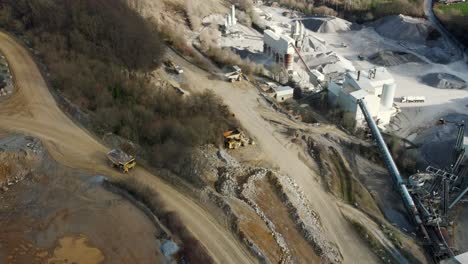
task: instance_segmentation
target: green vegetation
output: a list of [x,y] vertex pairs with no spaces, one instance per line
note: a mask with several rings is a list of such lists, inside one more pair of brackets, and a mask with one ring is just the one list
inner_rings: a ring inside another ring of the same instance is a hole
[[448,12],[451,10],[455,10],[459,11],[462,15],[468,15],[468,3],[466,2],[460,2],[462,3],[457,3],[449,5],[437,5],[437,9],[442,11],[444,12]]
[[434,11],[436,15],[445,27],[451,32],[466,46],[468,46],[468,34],[465,33],[468,31],[468,3],[458,3],[460,4],[447,5],[449,6],[441,5],[436,5]]
[[194,93],[189,97],[182,97],[172,90],[154,86],[146,77],[149,72],[159,66],[164,57],[164,43],[155,26],[150,24],[134,11],[129,8],[123,0],[108,1],[104,0],[2,0],[0,4],[0,26],[12,32],[17,32],[26,36],[47,67],[53,88],[57,89],[81,108],[87,110],[92,120],[90,127],[99,134],[112,132],[139,144],[151,165],[168,169],[196,185],[202,184],[199,178],[203,162],[196,160],[193,151],[200,145],[209,143],[222,144],[222,132],[229,127],[236,125],[226,106],[212,92]]

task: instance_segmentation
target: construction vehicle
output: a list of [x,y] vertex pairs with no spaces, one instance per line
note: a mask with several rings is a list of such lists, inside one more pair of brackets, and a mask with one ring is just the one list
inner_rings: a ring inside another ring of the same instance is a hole
[[182,74],[183,73],[183,69],[179,66],[174,63],[174,62],[170,60],[167,60],[164,62],[167,68],[173,72],[178,74]]
[[254,144],[254,142],[246,137],[244,133],[239,129],[238,128],[236,129],[224,132],[223,135],[224,139],[225,147],[229,149],[236,149],[242,146],[245,146],[249,144]]
[[107,156],[111,163],[113,167],[116,167],[123,171],[124,173],[128,173],[128,171],[136,166],[136,162],[134,157],[124,152],[123,150],[119,149],[113,149],[107,153]]
[[225,76],[229,82],[242,81],[240,80],[244,79],[248,81],[248,78],[242,73],[242,69],[238,66],[233,66],[233,71],[226,74],[225,75]]
[[404,103],[412,103],[425,102],[425,97],[423,96],[403,96],[401,102]]

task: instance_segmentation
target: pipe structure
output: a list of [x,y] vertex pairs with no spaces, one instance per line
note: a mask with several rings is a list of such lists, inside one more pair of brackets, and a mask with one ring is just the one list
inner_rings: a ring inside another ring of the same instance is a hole
[[422,223],[422,220],[417,209],[414,201],[409,193],[407,188],[403,181],[399,171],[381,134],[368,109],[366,102],[362,99],[358,99],[357,102],[361,109],[371,131],[376,141],[387,169],[389,173],[392,177],[394,183],[401,195],[406,208],[412,219],[421,229],[421,231],[427,239],[428,235],[427,232]]
[[454,207],[463,197],[468,191],[468,187],[467,186],[464,190],[464,191],[461,192],[460,195],[456,197],[454,201],[450,204],[449,209],[453,209],[451,208]]
[[[368,109],[367,105],[363,99],[358,99],[358,103],[361,109],[371,131],[376,140],[383,159],[386,166],[396,185],[402,185],[403,181],[399,171],[396,165],[380,132]],[[411,201],[412,205],[415,203]]]

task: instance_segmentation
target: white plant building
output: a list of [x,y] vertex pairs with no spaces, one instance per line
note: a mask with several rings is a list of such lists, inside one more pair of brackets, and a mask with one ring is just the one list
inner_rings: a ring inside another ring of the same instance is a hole
[[282,64],[288,69],[292,68],[292,64],[294,55],[294,50],[295,40],[287,35],[279,35],[271,30],[265,30],[263,39],[264,45],[264,51],[267,55],[272,56],[275,62]]
[[344,79],[330,82],[328,88],[328,97],[331,104],[339,107],[348,113],[347,116],[353,118],[356,122],[356,126],[362,126],[366,123],[364,117],[356,101],[363,98],[366,102],[370,112],[375,119],[378,125],[382,128],[390,123],[391,118],[397,113],[397,109],[393,105],[394,98],[396,87],[395,81],[390,73],[383,67],[379,67],[364,71],[348,72],[344,75]]

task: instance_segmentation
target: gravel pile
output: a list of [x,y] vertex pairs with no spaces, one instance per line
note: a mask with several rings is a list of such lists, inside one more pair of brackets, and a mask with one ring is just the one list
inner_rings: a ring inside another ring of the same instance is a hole
[[215,184],[215,188],[217,192],[225,196],[230,197],[235,197],[239,188],[236,181],[235,180],[230,172],[226,170],[222,171],[219,172],[221,172]]
[[424,44],[430,35],[435,29],[431,26],[427,20],[423,19],[415,18],[402,15],[392,16],[385,17],[375,22],[374,25],[376,32],[383,36],[394,40],[405,41],[411,42],[419,44]]
[[240,167],[240,165],[238,161],[230,155],[223,149],[220,149],[217,153],[219,159],[226,163],[227,166],[230,167]]
[[424,75],[421,79],[422,82],[430,86],[441,89],[463,89],[467,87],[467,86],[466,82],[462,79],[458,77],[451,74],[445,73],[431,73]]
[[[231,156],[224,150],[218,150],[216,156],[223,164],[218,170],[218,179],[215,184],[216,191],[224,197],[238,197],[250,206],[262,220],[268,228],[281,251],[283,263],[293,263],[294,261],[290,250],[282,234],[277,231],[277,228],[255,201],[257,193],[257,182],[267,179],[273,184],[276,190],[281,197],[283,203],[288,209],[305,239],[314,247],[316,253],[321,257],[322,263],[335,264],[342,263],[342,256],[338,248],[326,238],[318,215],[311,209],[305,196],[296,183],[288,176],[280,175],[273,171],[263,168],[242,166],[236,159]],[[262,259],[265,259],[261,251],[255,244],[247,243],[252,251]]]
[[343,19],[335,17],[316,17],[312,18],[307,18],[301,21],[306,28],[315,32],[322,33],[332,33],[345,32],[351,30],[352,23]]
[[368,60],[373,64],[387,67],[396,66],[407,63],[422,63],[424,62],[420,58],[413,54],[399,51],[392,51],[386,50],[388,51],[380,51],[369,57]]
[[275,240],[277,244],[281,250],[281,254],[283,258],[283,263],[293,263],[292,257],[290,250],[282,234],[277,231],[275,225],[265,214],[252,197],[254,197],[256,193],[256,186],[255,182],[261,180],[266,177],[267,173],[267,169],[260,169],[250,176],[247,182],[243,185],[243,189],[241,193],[241,199],[245,201],[256,213],[264,222],[267,226]]
[[451,62],[452,60],[449,53],[448,53],[447,49],[444,49],[440,47],[432,47],[423,55],[430,60],[435,63],[443,64],[447,64]]

